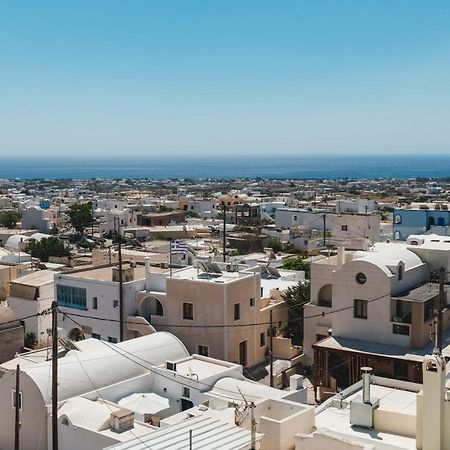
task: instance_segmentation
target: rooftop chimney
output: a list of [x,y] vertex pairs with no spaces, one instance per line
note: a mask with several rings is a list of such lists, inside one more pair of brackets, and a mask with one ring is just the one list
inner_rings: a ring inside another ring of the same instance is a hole
[[370,377],[372,370],[372,368],[368,367],[362,367],[361,369],[362,373],[363,387],[363,402],[366,403],[370,403]]
[[123,432],[133,428],[134,426],[134,412],[130,410],[126,409],[120,409],[111,413],[110,418],[110,427],[112,431],[119,432]]
[[361,367],[362,375],[362,396],[359,395],[350,401],[350,421],[353,426],[359,426],[371,429],[374,427],[374,412],[379,406],[380,400],[375,398],[371,398],[370,393],[370,376],[373,369],[369,367]]

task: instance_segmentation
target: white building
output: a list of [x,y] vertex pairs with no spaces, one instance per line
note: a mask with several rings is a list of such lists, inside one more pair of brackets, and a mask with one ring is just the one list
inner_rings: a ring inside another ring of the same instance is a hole
[[45,210],[38,207],[30,207],[23,210],[22,213],[21,226],[25,229],[35,229],[42,233],[48,233],[53,227],[56,223],[57,219],[57,211],[49,209]]
[[336,213],[341,214],[345,213],[356,214],[367,214],[371,213],[376,210],[376,204],[374,200],[362,199],[358,198],[353,200],[347,199],[337,199],[335,203],[335,207]]
[[[120,296],[119,269],[115,266],[107,265],[105,266],[89,267],[55,275],[55,295],[59,306],[62,311],[70,313],[75,312],[89,317],[77,319],[83,324],[83,330],[66,318],[60,319],[59,324],[65,331],[69,338],[76,340],[88,335],[100,339],[116,342],[120,341]],[[141,264],[134,267],[129,264],[123,264],[123,282],[124,322],[130,316],[134,316],[136,312],[136,293],[145,289],[145,269]],[[124,324],[124,339],[128,338],[126,326]],[[112,321],[103,321],[104,317]]]
[[[11,281],[9,295],[7,299],[8,306],[13,310],[18,318],[26,317],[42,313],[49,308],[54,300],[54,280],[55,272],[48,270],[40,270],[28,274]],[[47,339],[47,330],[51,325],[51,315],[44,315],[37,317],[31,317],[22,321],[23,323],[25,334],[33,334],[36,342],[41,343],[45,343]]]
[[[190,356],[181,342],[169,333],[160,332],[117,344],[91,339],[77,343],[77,349],[66,353],[61,350],[58,365],[58,422],[59,446],[65,450],[84,448],[95,450],[111,446],[122,448],[120,443],[130,441],[124,448],[134,448],[133,440],[150,442],[143,447],[155,449],[158,438],[168,448],[174,448],[169,442],[188,425],[192,430],[194,441],[199,443],[201,430],[213,437],[217,444],[227,444],[227,437],[237,441],[221,448],[248,448],[250,441],[249,403],[253,401],[257,428],[256,439],[261,442],[260,448],[274,450],[292,448],[294,444],[294,434],[301,431],[308,432],[314,424],[314,409],[304,404],[306,393],[299,376],[293,377],[290,390],[281,391],[244,379],[241,366],[196,355]],[[35,354],[25,355],[2,365],[4,371],[0,381],[0,448],[12,448],[14,440],[14,410],[11,400],[15,384],[14,368],[21,363],[21,449],[43,450],[51,448],[51,373],[49,361],[32,362]],[[130,395],[135,393],[150,394],[169,405],[146,415],[153,425],[138,420],[139,411],[124,410],[119,404]]]

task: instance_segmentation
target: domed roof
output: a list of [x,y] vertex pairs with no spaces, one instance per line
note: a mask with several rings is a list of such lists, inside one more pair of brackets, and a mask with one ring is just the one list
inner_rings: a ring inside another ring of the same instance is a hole
[[0,330],[4,330],[10,328],[16,327],[19,323],[19,321],[17,320],[15,312],[9,307],[4,305],[0,305]]

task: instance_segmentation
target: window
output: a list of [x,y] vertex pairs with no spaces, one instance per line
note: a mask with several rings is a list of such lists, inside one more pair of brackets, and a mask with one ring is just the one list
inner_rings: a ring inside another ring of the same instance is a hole
[[264,347],[266,344],[266,337],[265,332],[262,332],[260,335],[260,347]]
[[234,303],[234,321],[240,320],[240,303],[236,303],[235,305]]
[[400,224],[402,223],[402,219],[401,215],[397,214],[394,217],[394,223],[396,224]]
[[97,297],[93,297],[92,302],[92,309],[98,309],[98,299]]
[[[12,406],[15,410],[16,406],[16,389],[12,389]],[[19,391],[19,410],[22,410],[22,391]]]
[[298,220],[298,216],[296,215],[293,216],[293,221],[297,221]]
[[355,299],[354,302],[354,318],[367,319],[367,301],[365,300]]
[[367,280],[367,278],[365,274],[361,272],[359,272],[356,276],[356,280],[358,284],[365,284]]
[[[401,235],[399,231],[395,231],[394,236],[394,240],[399,240],[401,239]],[[417,243],[415,244],[411,244],[413,245],[417,245]]]
[[190,398],[190,388],[186,387],[183,387],[182,390],[182,397],[189,398]]
[[92,338],[96,339],[101,340],[101,335],[96,333],[93,333],[91,334]]
[[342,225],[341,227],[341,231],[348,231],[348,226],[346,225]]
[[250,307],[253,307],[255,304],[255,299],[256,298],[252,297],[250,299]]
[[394,323],[393,326],[393,334],[408,335],[410,334],[410,328],[409,326],[404,324]]
[[209,350],[208,346],[202,345],[198,345],[198,354],[202,356],[208,357],[209,355]]
[[113,308],[118,308],[119,304],[118,300],[113,300]]
[[118,339],[114,337],[108,337],[108,342],[116,344],[118,341]]
[[183,303],[183,319],[186,320],[193,320],[193,304],[191,303]]
[[76,287],[61,285],[57,284],[57,302],[59,306],[63,306],[78,309],[87,310],[86,303],[86,289]]

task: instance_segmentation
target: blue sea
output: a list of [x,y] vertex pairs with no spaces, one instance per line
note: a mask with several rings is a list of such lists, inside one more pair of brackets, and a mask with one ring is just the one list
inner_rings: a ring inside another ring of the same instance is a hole
[[374,156],[325,156],[313,157],[305,155],[272,157],[192,157],[144,158],[140,157],[118,158],[55,158],[48,157],[36,158],[0,158],[0,179],[57,179],[130,178],[166,179],[171,178],[182,179],[186,178],[201,179],[211,178],[220,179],[243,178],[290,179],[318,179],[361,178],[365,179],[427,177],[437,178],[450,177],[450,154],[421,156],[416,155]]

